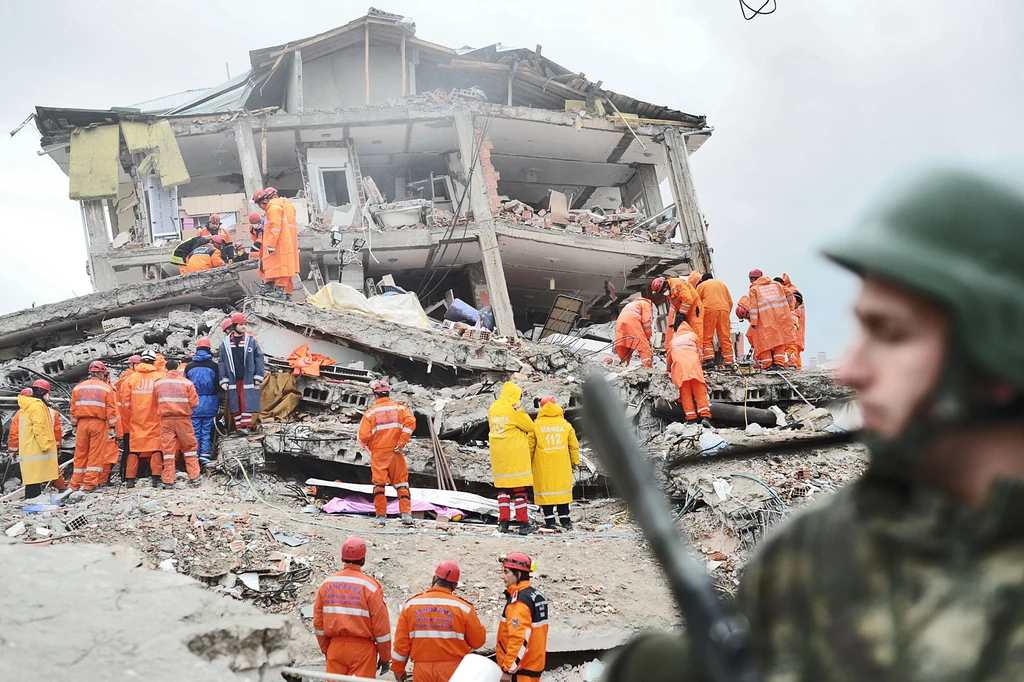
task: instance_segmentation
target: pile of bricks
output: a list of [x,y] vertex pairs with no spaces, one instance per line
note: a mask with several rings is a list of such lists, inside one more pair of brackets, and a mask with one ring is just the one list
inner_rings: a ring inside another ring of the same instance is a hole
[[496,216],[502,211],[502,203],[497,189],[497,185],[500,175],[495,169],[491,160],[491,153],[493,146],[488,136],[482,135],[478,131],[477,136],[477,144],[480,150],[479,152],[480,164],[490,200],[491,215]]
[[568,226],[558,226],[552,221],[550,213],[543,209],[535,211],[532,207],[518,200],[511,200],[501,204],[502,211],[498,217],[507,222],[533,227],[588,234],[594,236],[645,242],[651,241],[651,236],[644,227],[636,228],[646,217],[635,207],[620,207],[602,214],[586,209],[573,209],[568,212]]
[[474,340],[485,341],[490,339],[492,335],[491,331],[482,327],[474,327],[462,322],[457,322],[450,320],[444,320],[444,327],[453,335],[459,337]]

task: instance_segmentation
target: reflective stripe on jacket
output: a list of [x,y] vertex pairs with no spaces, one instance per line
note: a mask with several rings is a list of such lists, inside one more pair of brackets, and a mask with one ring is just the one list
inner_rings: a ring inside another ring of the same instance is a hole
[[545,597],[532,588],[528,579],[505,589],[506,604],[499,624],[496,643],[496,661],[504,672],[539,678],[546,665],[546,650],[548,631],[548,607]]
[[20,408],[19,427],[18,454],[21,476],[24,486],[56,480],[59,473],[58,467],[57,446],[52,411],[42,400],[27,396],[18,396],[18,404]]
[[160,421],[154,388],[155,382],[165,376],[153,364],[140,363],[122,389],[121,401],[124,405],[130,439],[131,452],[148,452],[161,450]]
[[193,383],[185,378],[179,370],[169,372],[162,378],[156,381],[154,385],[154,393],[157,403],[157,413],[162,418],[186,418],[191,417],[192,411],[200,403]]
[[500,396],[488,409],[490,461],[492,469],[493,483],[496,488],[512,488],[533,485],[533,479],[531,461],[536,439],[533,421],[522,409],[519,403],[523,392],[514,382],[506,382],[503,386]]
[[391,645],[390,622],[382,585],[372,577],[363,573],[356,564],[346,564],[342,570],[327,577],[319,587],[314,606],[314,633],[323,652],[327,652],[331,639],[336,637],[369,640],[377,647],[379,661],[384,662],[391,660]]
[[403,672],[410,657],[415,662],[458,661],[473,650],[482,647],[486,641],[487,633],[471,603],[453,594],[452,590],[444,587],[435,586],[411,598],[402,605],[396,626],[393,656],[395,672]]
[[363,414],[358,433],[358,440],[374,453],[385,453],[403,449],[413,434],[417,421],[406,405],[392,401],[389,397],[379,397],[373,406]]
[[115,393],[114,388],[104,381],[96,377],[92,377],[76,385],[72,392],[70,409],[72,426],[76,424],[79,419],[90,418],[103,420],[110,427],[116,426],[118,422],[118,403]]
[[564,418],[564,413],[561,407],[554,403],[547,403],[541,407],[537,417],[534,421],[536,433],[536,444],[533,454],[532,463],[535,503],[539,505],[551,505],[566,504],[572,502],[573,480],[572,467],[580,464],[578,440],[574,429]]

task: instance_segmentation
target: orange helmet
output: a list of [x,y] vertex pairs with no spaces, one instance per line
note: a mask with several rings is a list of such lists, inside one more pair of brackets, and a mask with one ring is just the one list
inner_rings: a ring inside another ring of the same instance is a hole
[[663,277],[657,277],[652,281],[651,286],[651,291],[654,293],[660,293],[664,288],[667,280]]
[[51,387],[50,383],[46,380],[42,379],[38,379],[33,382],[32,386],[40,389],[47,392],[51,391]]
[[357,537],[349,537],[343,544],[341,554],[343,562],[355,562],[365,559],[367,548],[365,541]]
[[108,371],[106,365],[101,361],[94,361],[89,364],[88,371],[91,374],[102,374]]
[[458,583],[461,574],[459,565],[454,560],[443,560],[437,567],[433,576],[452,583]]
[[501,565],[505,568],[531,573],[536,569],[536,562],[532,560],[528,555],[520,552],[513,552],[506,555],[501,555],[499,558]]
[[211,349],[212,345],[210,339],[206,338],[201,338],[197,340],[195,345],[197,349],[203,348],[207,349]]
[[374,380],[370,385],[371,389],[375,395],[386,393],[391,393],[391,388],[388,380]]

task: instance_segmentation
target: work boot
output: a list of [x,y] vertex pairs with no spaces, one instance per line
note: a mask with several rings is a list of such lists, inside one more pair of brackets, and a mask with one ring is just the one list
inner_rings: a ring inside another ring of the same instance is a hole
[[127,479],[125,482],[125,486],[128,488],[134,488],[136,483],[136,479]]
[[375,516],[375,526],[383,528],[386,524],[386,516]]
[[530,535],[532,533],[537,529],[536,525],[530,522],[524,523],[520,522],[518,532],[519,535],[524,536]]
[[189,479],[187,485],[190,487],[196,488],[200,487],[202,483],[201,478],[198,477],[194,479]]
[[286,300],[286,294],[284,288],[278,286],[274,286],[264,294],[265,297],[270,299],[283,301]]
[[163,489],[173,489],[175,488],[175,484],[173,483],[163,483],[162,485]]
[[568,532],[573,530],[573,525],[571,520],[567,518],[561,520],[561,525],[564,530]]
[[706,372],[712,370],[716,368],[715,362],[712,360],[708,360],[703,363],[703,368]]
[[162,481],[160,476],[151,476],[151,486],[155,488],[159,487],[161,485]]
[[506,520],[507,521],[501,521],[498,525],[498,529],[500,533],[510,533],[510,521]]
[[401,523],[406,526],[415,526],[415,521],[409,512],[401,514]]

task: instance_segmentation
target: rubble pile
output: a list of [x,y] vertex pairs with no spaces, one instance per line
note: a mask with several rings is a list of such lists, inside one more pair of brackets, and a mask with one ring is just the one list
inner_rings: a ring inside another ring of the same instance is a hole
[[505,222],[532,227],[558,230],[595,236],[642,242],[663,242],[668,235],[664,230],[659,231],[653,230],[653,225],[636,207],[619,207],[607,210],[595,206],[589,209],[571,209],[562,217],[557,216],[547,209],[536,210],[528,204],[518,200],[510,200],[503,203],[499,218]]

